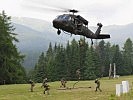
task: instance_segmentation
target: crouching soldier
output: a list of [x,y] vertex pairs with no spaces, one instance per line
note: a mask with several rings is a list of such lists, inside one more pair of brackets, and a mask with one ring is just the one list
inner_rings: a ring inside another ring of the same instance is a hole
[[31,83],[31,88],[30,89],[32,93],[33,91],[33,87],[34,89],[35,83],[31,80],[29,80],[30,85]]
[[62,78],[61,81],[61,86],[60,87],[66,88],[66,86],[67,80],[66,82],[64,78]]
[[95,92],[97,91],[98,88],[101,93],[102,91],[100,88],[100,82],[97,78],[95,81],[96,85],[97,84]]

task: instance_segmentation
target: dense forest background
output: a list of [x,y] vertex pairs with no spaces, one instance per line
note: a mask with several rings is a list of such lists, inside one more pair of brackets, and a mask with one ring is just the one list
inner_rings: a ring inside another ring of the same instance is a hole
[[71,41],[70,42],[68,41],[67,45],[65,47],[61,44],[55,44],[53,47],[51,43],[50,42],[49,47],[46,53],[42,52],[33,70],[31,71],[30,72],[29,76],[37,82],[41,82],[43,77],[47,77],[50,81],[54,81],[59,80],[62,78],[64,78],[68,80],[77,80],[76,71],[78,69],[80,69],[81,73],[81,80],[89,80],[101,77],[104,77],[109,75],[109,71],[110,65],[111,63],[113,66],[114,62],[116,66],[116,73],[119,75],[129,75],[133,74],[133,44],[130,38],[127,39],[124,44],[123,48],[120,49],[119,45],[114,45],[116,44],[111,45],[111,43],[107,42],[106,44],[104,40],[102,40],[97,43],[97,42],[93,45],[88,44],[88,42],[84,39],[86,38],[80,38],[80,40],[78,41],[74,39]]

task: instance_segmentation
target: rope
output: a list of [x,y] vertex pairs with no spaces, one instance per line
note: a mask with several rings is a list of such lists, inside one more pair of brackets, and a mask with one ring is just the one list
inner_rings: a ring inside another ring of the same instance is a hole
[[74,87],[79,81],[79,80],[73,84],[73,89]]

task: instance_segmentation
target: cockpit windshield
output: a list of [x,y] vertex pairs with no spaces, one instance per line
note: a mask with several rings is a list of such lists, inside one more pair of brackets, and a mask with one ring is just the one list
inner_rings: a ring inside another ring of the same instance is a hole
[[70,20],[70,16],[68,15],[61,15],[56,17],[58,18],[56,19],[65,20]]

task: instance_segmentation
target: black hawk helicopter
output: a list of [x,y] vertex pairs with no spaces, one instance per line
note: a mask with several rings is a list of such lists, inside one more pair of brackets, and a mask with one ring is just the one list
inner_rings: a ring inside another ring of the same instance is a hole
[[[88,21],[81,16],[80,15],[76,15],[74,14],[79,12],[79,11],[74,9],[60,8],[51,7],[51,6],[47,8],[43,7],[43,6],[27,5],[27,4],[26,2],[23,6],[25,7],[32,8],[32,10],[35,9],[33,10],[47,11],[66,12],[68,13],[69,11],[69,14],[66,14],[60,15],[53,20],[53,27],[57,29],[58,29],[57,32],[58,36],[59,34],[60,36],[61,30],[65,32],[71,33],[72,34],[84,36],[91,39],[92,43],[93,43],[92,39],[105,39],[110,38],[110,35],[108,34],[100,34],[101,28],[102,28],[102,24],[100,23],[97,24],[98,27],[95,33],[92,32],[88,27]],[[73,14],[70,14],[71,13]]]
[[[75,15],[73,14],[78,12],[78,10],[76,10],[72,9],[74,10],[69,10],[67,11],[73,13],[71,14],[66,14],[60,15],[56,18],[53,20],[53,27],[57,29],[58,29],[57,32],[58,36],[59,34],[60,36],[61,30],[67,32],[72,33],[70,34],[80,35],[84,36],[91,39],[91,40],[94,39],[105,39],[110,38],[110,35],[108,34],[100,34],[101,28],[102,28],[102,24],[100,23],[97,24],[98,27],[95,33],[94,33],[89,29],[88,28],[88,21],[81,16],[79,15]],[[93,45],[93,40],[92,43]]]

